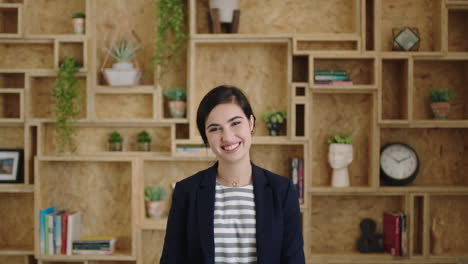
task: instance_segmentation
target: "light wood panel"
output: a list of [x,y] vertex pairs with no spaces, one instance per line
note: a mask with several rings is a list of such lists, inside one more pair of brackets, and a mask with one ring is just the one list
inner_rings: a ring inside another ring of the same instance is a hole
[[3,215],[0,227],[0,248],[4,249],[5,248],[15,250],[22,250],[27,249],[32,251],[34,247],[34,198],[32,193],[0,193],[0,210],[8,214],[9,215]]
[[275,173],[282,176],[286,177],[291,178],[291,158],[296,157],[304,160],[304,154],[306,150],[303,145],[260,145],[256,144],[251,146],[251,159],[253,163],[259,166]]
[[455,186],[468,186],[468,180],[465,176],[468,166],[467,153],[468,141],[466,140],[468,131],[467,129],[440,129],[436,128],[420,129],[393,129],[390,128],[381,130],[381,146],[391,142],[401,142],[409,144],[418,154],[420,161],[420,167],[418,175],[411,185],[418,186],[442,186],[446,187]]
[[54,50],[53,43],[0,43],[0,54],[2,54],[2,58],[0,61],[0,69],[52,69],[54,66]]
[[327,139],[332,135],[345,133],[351,135],[353,139],[354,157],[352,163],[348,166],[351,186],[370,186],[371,160],[372,156],[370,152],[371,145],[372,127],[372,114],[374,105],[372,95],[353,95],[331,94],[313,94],[309,105],[312,118],[308,128],[311,133],[311,140],[314,144],[311,150],[311,159],[310,163],[312,175],[311,174],[312,185],[316,187],[321,186],[330,186],[332,171],[328,163],[328,148]]
[[154,98],[152,95],[144,94],[97,94],[95,97],[95,109],[96,119],[117,120],[144,119],[153,119],[153,110]]
[[468,52],[468,41],[467,37],[468,31],[468,10],[449,10],[448,17],[448,52]]
[[142,258],[141,263],[144,264],[148,264],[159,263],[160,258],[162,253],[163,244],[164,240],[165,232],[161,231],[143,231],[142,233],[141,246],[142,244],[141,251]]
[[388,119],[407,120],[408,118],[408,96],[407,96],[409,87],[408,82],[408,60],[403,59],[399,60],[390,59],[382,61],[382,96],[381,100],[382,104],[382,120]]
[[[195,67],[194,69],[195,81],[193,85],[193,93],[191,108],[192,120],[195,120],[196,108],[204,95],[214,87],[225,84],[229,85],[233,85],[244,91],[250,102],[257,119],[255,130],[255,135],[259,136],[263,136],[268,134],[265,123],[261,119],[262,113],[267,110],[275,109],[285,111],[288,109],[288,102],[287,67],[288,63],[287,52],[288,45],[285,43],[246,43],[224,44],[215,43],[217,44],[200,44],[196,45]],[[269,101],[264,99],[269,97]]]
[[0,148],[4,148],[21,149],[25,147],[24,142],[24,128],[23,126],[19,126],[15,127],[16,126],[3,126],[5,127],[0,127]]
[[[353,33],[358,32],[359,28],[355,14],[359,12],[358,1],[350,0],[314,1],[298,1],[266,0],[256,1],[240,0],[240,6],[241,14],[239,28],[239,33],[244,34],[305,34],[328,33]],[[209,33],[207,17],[208,5],[208,0],[195,1],[197,15],[196,20],[196,24],[197,33]]]

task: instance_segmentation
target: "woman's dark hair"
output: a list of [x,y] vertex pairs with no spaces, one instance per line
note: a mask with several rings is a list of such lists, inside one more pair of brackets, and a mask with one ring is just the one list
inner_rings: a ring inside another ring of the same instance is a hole
[[249,119],[251,115],[254,117],[254,126],[256,119],[254,115],[250,104],[247,98],[244,94],[239,88],[232,86],[224,85],[220,85],[222,86],[215,87],[204,96],[199,105],[197,112],[197,126],[201,136],[205,144],[208,144],[205,128],[206,120],[209,114],[217,105],[227,103],[236,103],[242,110],[248,119]]

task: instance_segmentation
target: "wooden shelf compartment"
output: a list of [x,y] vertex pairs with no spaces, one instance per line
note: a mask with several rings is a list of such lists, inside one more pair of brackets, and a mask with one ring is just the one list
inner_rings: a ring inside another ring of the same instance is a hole
[[[56,76],[46,74],[42,75],[38,74],[37,76],[34,75],[28,76],[27,80],[26,101],[27,108],[26,109],[26,118],[33,119],[49,119],[54,118],[54,109],[53,94],[54,84],[57,78]],[[79,113],[77,118],[82,119],[86,117],[86,110],[87,104],[86,100],[87,88],[86,76],[78,75],[77,78],[80,84],[78,105]]]
[[468,231],[468,223],[466,222],[468,209],[468,196],[466,192],[465,193],[453,194],[429,194],[429,216],[428,223],[430,231],[429,241],[430,257],[468,257],[468,246],[466,242],[466,234]]
[[444,0],[398,0],[396,1],[379,1],[379,5],[381,15],[380,20],[380,33],[379,40],[382,51],[392,51],[392,44],[393,38],[392,29],[408,26],[418,28],[421,41],[418,52],[438,52],[442,51],[443,31],[443,10]]
[[0,71],[0,89],[20,89],[25,87],[25,74],[24,72],[8,71]]
[[[130,29],[134,31],[139,40],[141,45],[136,54],[135,60],[142,74],[139,85],[156,85],[161,88],[186,87],[187,63],[186,49],[181,50],[180,59],[174,64],[167,66],[162,80],[158,80],[152,65],[152,59],[155,54],[154,47],[154,29],[158,23],[154,14],[155,6],[155,2],[143,0],[125,0],[118,4],[101,0],[91,2],[93,12],[95,15],[95,23],[93,26],[96,36],[92,41],[95,48],[93,55],[97,67],[96,75],[97,85],[107,85],[104,77],[100,70],[102,66],[105,68],[111,68],[114,61],[110,56],[108,62],[103,65],[106,55],[113,42],[117,42],[116,38],[119,31],[121,37],[126,34],[124,21],[128,21]],[[154,25],[149,28],[148,25]]]
[[354,52],[359,52],[361,43],[360,42],[361,38],[357,35],[349,34],[331,34],[318,37],[298,37],[293,39],[293,51],[294,55],[311,53],[318,52],[330,52],[337,53],[341,52],[345,53]]
[[0,121],[23,120],[24,116],[24,108],[23,104],[24,100],[24,93],[23,89],[4,89],[0,88]]
[[309,56],[305,55],[294,55],[292,59],[292,81],[298,83],[308,83],[309,79]]
[[466,35],[466,29],[468,26],[468,9],[460,10],[448,10],[448,52],[468,52],[468,41]]
[[403,58],[395,59],[389,57],[382,59],[381,91],[381,95],[379,99],[379,105],[381,114],[380,119],[393,122],[398,121],[405,121],[409,120],[409,104],[410,80],[410,75],[409,68],[411,62],[407,59]]
[[374,186],[373,172],[378,164],[374,164],[376,139],[373,137],[377,129],[374,123],[376,119],[375,100],[375,95],[371,94],[323,94],[313,94],[309,101],[309,112],[310,116],[306,116],[306,120],[312,120],[308,125],[310,140],[314,142],[314,146],[311,150],[311,158],[308,163],[311,167],[312,174],[310,176],[312,187],[327,187],[331,185],[331,178],[332,170],[328,162],[328,151],[329,145],[327,141],[330,136],[344,133],[352,136],[353,140],[353,161],[348,167],[350,178],[350,187],[367,187]]
[[307,256],[323,256],[326,258],[344,256],[342,257],[351,256],[364,260],[368,258],[390,259],[392,256],[384,253],[368,255],[359,253],[356,248],[356,240],[362,235],[359,226],[360,222],[366,218],[372,218],[376,223],[376,233],[383,233],[383,212],[398,210],[407,213],[406,200],[404,195],[392,194],[382,194],[363,194],[358,196],[352,195],[339,195],[329,196],[328,194],[312,195],[309,215],[310,222],[305,224],[309,226],[305,235],[312,238],[308,248],[304,248]]
[[140,120],[150,120],[155,119],[155,104],[157,104],[154,94],[143,94],[137,93],[129,94],[125,93],[121,94],[108,94],[100,93],[94,95],[95,105],[94,113],[97,120],[111,120],[118,121],[139,119]]
[[307,123],[306,116],[308,115],[306,112],[308,108],[306,103],[304,102],[300,102],[302,103],[296,102],[298,103],[293,103],[293,109],[292,107],[293,112],[291,115],[292,119],[293,117],[291,128],[292,126],[292,134],[294,139],[304,139],[308,136],[307,126],[308,128]]
[[[2,123],[0,126],[0,149],[24,149],[28,146],[25,142],[25,130],[24,123],[12,124],[6,124]],[[23,161],[23,170],[24,174],[23,181],[19,184],[6,184],[0,185],[0,192],[27,192],[32,189],[23,184],[33,183],[28,178],[30,166],[28,162],[28,157],[24,154]]]
[[352,57],[348,55],[345,57],[339,56],[327,57],[320,55],[324,57],[314,57],[312,62],[313,66],[310,70],[310,79],[309,81],[312,88],[330,87],[326,85],[314,85],[314,71],[345,71],[349,78],[353,83],[352,85],[344,86],[343,89],[357,87],[362,85],[367,88],[373,88],[376,84],[376,76],[377,60],[372,56]]
[[2,55],[2,60],[0,60],[0,69],[4,70],[5,69],[54,69],[54,43],[50,40],[32,40],[30,41],[26,40],[22,41],[4,40],[0,42],[0,52]]
[[0,193],[0,209],[4,212],[9,212],[2,215],[2,225],[0,225],[0,235],[2,239],[0,242],[0,247],[2,250],[0,254],[3,252],[9,255],[21,252],[32,252],[34,247],[34,219],[33,215],[34,209],[34,196],[32,192],[23,192],[19,193]]
[[[351,33],[359,33],[359,23],[360,1],[348,1],[344,2],[336,0],[326,2],[311,2],[305,1],[291,2],[262,0],[253,2],[245,1],[239,1],[239,8],[241,11],[239,26],[239,35],[248,34],[265,34],[269,35],[280,34],[288,34],[293,35],[304,34],[308,34]],[[208,13],[209,7],[208,0],[197,1],[195,0],[190,0],[190,5],[193,6],[191,15],[194,24],[191,33],[196,33],[200,34],[209,33]],[[281,14],[289,14],[294,12],[294,16],[286,16]],[[323,10],[328,10],[328,12],[323,12]]]
[[[268,133],[265,122],[260,121],[261,113],[273,109],[288,111],[288,99],[290,94],[288,89],[290,62],[290,45],[288,40],[284,41],[271,42],[265,41],[226,43],[218,42],[194,44],[192,55],[195,61],[191,64],[192,72],[189,93],[189,102],[197,102],[188,106],[189,119],[195,120],[196,108],[204,95],[214,87],[224,84],[234,85],[244,91],[254,109],[257,116],[255,135],[265,137]],[[191,138],[197,136],[196,126],[191,126]]]
[[391,142],[400,142],[408,144],[415,150],[419,157],[420,163],[419,173],[410,186],[419,187],[443,187],[447,188],[458,187],[468,187],[468,178],[465,177],[468,170],[467,148],[468,144],[467,137],[468,129],[464,128],[382,128],[380,134],[380,145],[383,146]]
[[468,120],[468,91],[468,59],[414,59],[413,85],[414,89],[413,102],[413,107],[412,111],[414,120],[432,120],[433,116],[430,105],[428,94],[431,89],[438,89],[443,88],[448,89],[455,93],[454,97],[451,101],[450,112],[447,120]]
[[86,50],[87,50],[86,40],[79,40],[75,41],[56,39],[56,49],[54,65],[56,69],[59,67],[65,56],[75,59],[81,66],[80,67],[82,71],[87,69],[87,54]]
[[[72,22],[72,15],[77,12],[87,12],[86,7],[87,0],[79,0],[60,2],[62,1],[52,2],[45,0],[35,0],[33,1],[27,1],[27,7],[25,10],[26,23],[25,32],[27,36],[46,35],[74,35],[74,30]],[[89,19],[90,14],[86,14]]]
[[374,51],[376,48],[376,31],[377,29],[375,24],[376,20],[375,4],[375,0],[365,0],[362,6],[363,10],[361,14],[363,14],[361,18],[361,23],[363,38],[363,46],[364,44],[363,51]]
[[[135,232],[136,222],[136,199],[134,194],[136,186],[133,176],[136,166],[130,161],[107,161],[103,160],[85,161],[52,161],[36,159],[36,189],[35,196],[36,206],[34,211],[35,225],[35,246],[36,258],[44,260],[89,260],[131,260],[135,258],[136,252],[136,236]],[[97,236],[110,235],[117,237],[116,254],[102,256],[92,255],[42,255],[39,251],[39,221],[38,216],[40,210],[51,206],[56,206],[57,210],[77,211],[81,213],[80,236]]]
[[5,38],[18,38],[22,36],[22,4],[12,3],[4,3],[0,2],[0,37]]
[[166,233],[159,230],[143,230],[141,233],[141,246],[139,249],[139,255],[142,263],[159,263],[163,249],[165,234]]
[[[3,255],[1,252],[3,251],[0,251],[0,262],[2,263],[15,264],[19,264],[32,263],[34,262],[30,262],[30,257],[28,256],[23,256],[26,255],[31,255],[34,253],[28,251],[28,254],[18,254],[8,255],[10,254]],[[25,253],[27,252],[22,252]]]
[[[100,125],[81,123],[75,126],[75,137],[77,144],[77,148],[74,155],[85,156],[135,156],[147,156],[158,155],[169,156],[171,152],[171,142],[172,126],[168,125]],[[41,139],[43,148],[41,155],[53,156],[59,154],[55,144],[56,130],[53,123],[45,123],[42,127],[41,133],[42,137]],[[108,151],[108,138],[113,131],[118,131],[123,138],[123,152],[112,152]],[[144,152],[138,151],[137,136],[143,130],[147,131],[152,139],[151,148],[151,152]]]

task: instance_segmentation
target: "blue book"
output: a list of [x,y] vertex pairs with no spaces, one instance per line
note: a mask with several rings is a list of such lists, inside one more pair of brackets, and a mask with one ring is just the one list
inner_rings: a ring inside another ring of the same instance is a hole
[[314,75],[314,81],[349,81],[349,77],[346,75]]
[[41,254],[45,254],[45,250],[46,244],[45,245],[46,237],[46,215],[51,213],[55,211],[56,207],[54,206],[41,210],[40,209],[39,215],[40,239],[40,250]]
[[62,210],[54,214],[53,226],[54,242],[54,250],[58,255],[61,251],[62,241],[62,214],[66,211]]
[[347,71],[336,70],[338,71],[314,71],[314,75],[347,75],[346,72]]

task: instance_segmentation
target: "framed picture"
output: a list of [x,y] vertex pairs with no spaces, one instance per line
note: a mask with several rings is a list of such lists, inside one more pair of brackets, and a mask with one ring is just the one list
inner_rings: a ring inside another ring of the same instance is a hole
[[399,51],[418,51],[419,49],[420,40],[419,31],[417,28],[413,27],[404,27],[402,28],[393,28],[392,31],[393,35],[393,39],[392,50]]
[[0,183],[21,183],[23,179],[23,149],[0,149]]

